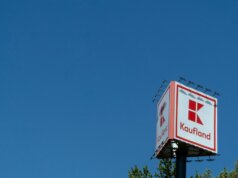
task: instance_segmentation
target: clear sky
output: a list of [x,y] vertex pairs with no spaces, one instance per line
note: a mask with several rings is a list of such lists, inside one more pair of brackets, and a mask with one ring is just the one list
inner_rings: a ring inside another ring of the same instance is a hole
[[183,76],[191,80],[221,93],[219,100],[219,152],[221,156],[217,157],[216,161],[199,163],[193,162],[188,164],[188,175],[206,168],[210,168],[217,172],[226,167],[230,170],[238,157],[238,146],[237,131],[238,119],[237,114],[238,86],[237,82],[238,72],[238,0],[193,0],[170,1],[154,0],[122,0],[118,1],[106,0],[41,0],[37,1],[27,0],[0,0],[0,177],[5,178],[121,178],[127,177],[128,169],[134,165],[142,166],[147,164],[153,170],[157,166],[158,160],[149,160],[154,150],[155,142],[156,105],[151,102],[152,97],[164,79],[171,80],[177,80],[179,76]]

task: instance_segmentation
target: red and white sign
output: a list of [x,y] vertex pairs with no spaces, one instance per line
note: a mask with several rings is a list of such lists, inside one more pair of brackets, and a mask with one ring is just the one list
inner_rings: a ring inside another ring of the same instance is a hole
[[[156,149],[158,157],[163,157],[166,152],[161,151],[166,147],[170,148],[169,140],[177,141],[185,143],[189,147],[188,155],[194,156],[205,155],[210,155],[211,152],[215,154],[218,152],[217,145],[217,99],[204,93],[174,81],[172,81],[166,90],[158,103],[157,108],[157,114],[156,137]],[[201,154],[198,150],[195,154],[193,149],[193,145],[202,151],[208,151]]]
[[[169,108],[170,100],[169,95],[170,97],[169,90],[168,88],[165,93],[162,97],[157,106],[157,118],[156,135],[156,149],[161,148],[163,147],[159,147],[166,143],[169,137]],[[158,151],[160,150],[156,150]]]
[[217,100],[214,98],[205,94],[183,85],[176,82],[176,110],[175,127],[176,129],[175,134],[175,138],[202,148],[213,152],[217,152],[216,137],[216,128],[217,122],[216,120],[217,112],[216,108],[217,104]]

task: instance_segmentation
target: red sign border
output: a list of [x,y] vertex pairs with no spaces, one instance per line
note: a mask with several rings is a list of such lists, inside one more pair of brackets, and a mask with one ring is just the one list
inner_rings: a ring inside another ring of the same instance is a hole
[[[177,84],[176,89],[176,133],[175,137],[187,142],[198,146],[211,151],[216,152],[217,148],[216,141],[217,137],[216,132],[217,128],[216,127],[217,120],[216,105],[217,105],[216,100],[207,96],[192,90],[183,86],[179,84]],[[209,100],[214,102],[215,106],[214,104],[214,148],[211,148],[207,146],[201,144],[184,138],[179,136],[178,135],[178,89],[181,88],[185,90],[193,93],[197,95],[205,98]]]

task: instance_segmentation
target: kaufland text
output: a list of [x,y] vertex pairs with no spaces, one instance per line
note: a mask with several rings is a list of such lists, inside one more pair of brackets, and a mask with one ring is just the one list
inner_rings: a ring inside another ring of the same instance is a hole
[[160,136],[157,137],[157,142],[160,142],[162,138],[168,130],[168,126],[166,126],[162,131],[160,135]]
[[200,130],[196,127],[191,128],[191,127],[185,125],[184,123],[180,122],[180,129],[186,132],[197,136],[203,138],[207,140],[211,140],[211,133],[205,133],[201,131],[198,131]]

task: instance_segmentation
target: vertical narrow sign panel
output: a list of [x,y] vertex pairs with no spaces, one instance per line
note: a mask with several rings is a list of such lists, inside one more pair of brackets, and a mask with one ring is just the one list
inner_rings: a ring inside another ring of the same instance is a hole
[[157,116],[156,133],[156,147],[157,153],[161,150],[163,145],[168,141],[169,135],[169,124],[170,100],[170,92],[169,87],[161,98],[157,105]]

